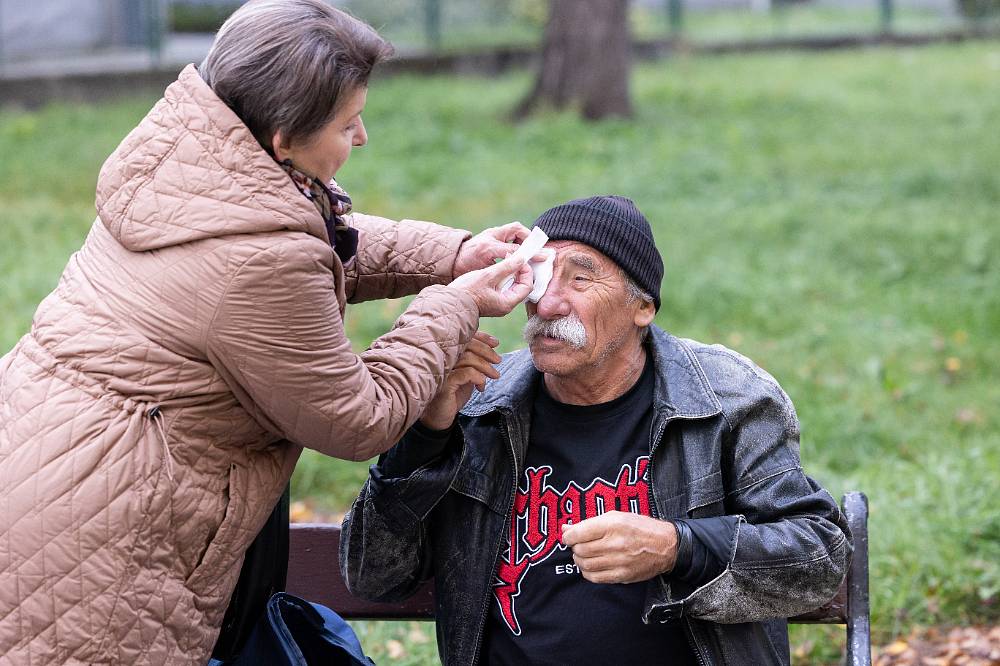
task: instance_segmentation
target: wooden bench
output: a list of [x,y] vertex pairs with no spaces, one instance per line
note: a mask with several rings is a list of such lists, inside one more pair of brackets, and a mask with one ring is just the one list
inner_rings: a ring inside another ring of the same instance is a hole
[[[398,620],[434,620],[433,582],[428,580],[409,600],[398,603],[376,603],[357,598],[348,591],[339,574],[338,562],[340,526],[333,524],[291,524],[287,591],[303,598],[328,606],[347,619]],[[832,600],[818,609],[789,619],[793,623],[845,624],[847,633],[846,665],[851,666],[871,666],[868,570],[868,500],[862,492],[849,492],[843,496],[842,507],[853,536],[854,553],[846,580]]]

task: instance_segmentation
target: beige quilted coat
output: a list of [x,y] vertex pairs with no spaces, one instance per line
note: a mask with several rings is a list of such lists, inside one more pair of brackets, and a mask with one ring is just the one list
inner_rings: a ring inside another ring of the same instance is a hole
[[[352,216],[361,233],[359,255],[345,268],[334,254],[318,212],[189,66],[103,166],[97,188],[98,217],[81,250],[72,256],[56,289],[39,306],[31,330],[0,362],[0,664],[103,663],[206,663],[246,550],[284,488],[303,445],[343,459],[364,460],[388,448],[418,416],[478,326],[478,310],[468,294],[436,284],[449,281],[457,249],[467,234],[427,223]],[[343,324],[345,302],[402,295],[424,289],[390,331],[360,355],[352,352]]]

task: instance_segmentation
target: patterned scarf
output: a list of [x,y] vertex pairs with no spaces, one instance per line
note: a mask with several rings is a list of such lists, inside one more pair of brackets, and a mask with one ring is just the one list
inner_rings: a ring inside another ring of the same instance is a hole
[[326,184],[305,174],[294,167],[289,158],[279,163],[305,197],[314,203],[323,219],[330,239],[331,245],[343,264],[347,264],[349,260],[355,256],[358,244],[358,231],[348,226],[344,219],[352,210],[352,200],[344,190],[333,180]]

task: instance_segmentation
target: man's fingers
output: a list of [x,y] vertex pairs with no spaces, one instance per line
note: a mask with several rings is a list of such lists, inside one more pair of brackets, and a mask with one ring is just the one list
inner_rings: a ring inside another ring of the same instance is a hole
[[562,541],[565,545],[570,546],[599,539],[603,537],[606,531],[605,526],[601,518],[606,514],[602,514],[602,516],[586,519],[576,524],[564,524],[562,534]]
[[484,331],[478,331],[474,334],[473,338],[482,342],[488,345],[492,348],[496,348],[499,344],[499,339],[488,333]]
[[580,568],[581,572],[591,573],[611,570],[617,567],[621,563],[615,558],[606,556],[590,557],[580,557],[574,552],[573,557],[574,563]]
[[481,375],[497,380],[500,376],[499,372],[490,361],[478,356],[471,354],[466,354],[460,359],[453,372],[459,369],[473,369]]
[[491,346],[475,338],[468,343],[465,353],[474,355],[494,364],[500,362],[501,358]]
[[589,582],[596,584],[617,584],[633,582],[639,582],[636,580],[632,580],[627,577],[627,573],[619,569],[613,569],[598,571],[583,571],[581,568],[581,575]]
[[486,382],[487,376],[477,368],[470,366],[464,366],[452,371],[447,380],[452,386],[459,387],[470,384],[480,387],[484,387]]
[[[494,350],[484,345],[482,348],[472,349],[473,343],[469,345],[459,358],[452,370],[462,367],[474,367],[479,368],[484,372],[488,369],[495,371],[494,365],[498,363],[500,359]],[[474,341],[474,345],[483,345],[477,341]]]
[[584,558],[596,557],[607,552],[606,544],[602,543],[602,538],[597,540],[581,542],[571,545],[571,549],[574,557],[578,556]]

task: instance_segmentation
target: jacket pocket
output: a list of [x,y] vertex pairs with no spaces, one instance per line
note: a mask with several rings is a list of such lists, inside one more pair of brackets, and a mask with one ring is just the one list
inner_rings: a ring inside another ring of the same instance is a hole
[[490,450],[484,455],[482,449],[467,447],[455,476],[451,483],[450,490],[484,504],[492,511],[503,516],[507,514],[511,472],[504,450]]
[[458,472],[450,487],[450,490],[481,503],[499,515],[506,516],[507,503],[502,485],[498,483],[495,478],[464,466]]
[[691,481],[687,487],[687,516],[691,518],[718,516],[725,514],[724,500],[725,496],[721,472],[717,471],[710,474]]
[[235,464],[230,464],[228,485],[228,501],[223,519],[207,546],[201,558],[185,582],[185,586],[198,597],[210,594],[227,578],[224,574],[232,570],[243,555],[242,545],[238,543],[246,531],[245,524],[246,505],[245,498],[245,469]]

